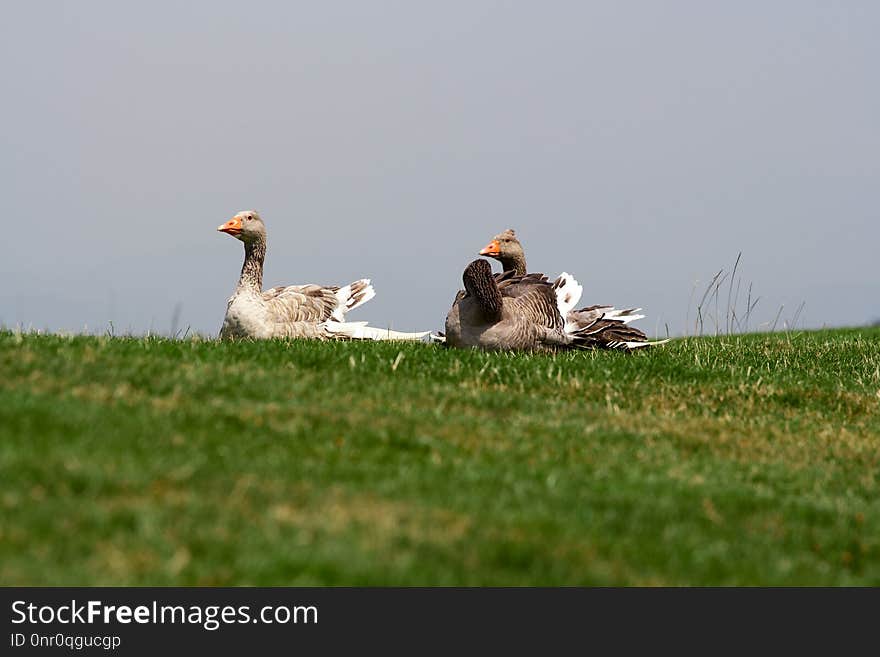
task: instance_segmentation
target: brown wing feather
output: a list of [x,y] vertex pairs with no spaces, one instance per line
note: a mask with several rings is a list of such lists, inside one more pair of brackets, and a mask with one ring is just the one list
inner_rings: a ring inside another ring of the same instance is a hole
[[539,285],[543,284],[550,285],[549,279],[542,273],[531,273],[518,276],[512,271],[506,271],[499,274],[495,274],[495,280],[503,297],[515,298],[530,291],[534,285]]
[[598,342],[641,341],[647,341],[648,339],[645,333],[635,327],[629,326],[618,320],[611,320],[599,319],[589,326],[579,330],[577,334],[589,337]]
[[515,330],[520,339],[525,339],[531,334],[537,348],[554,350],[563,346],[568,345],[571,341],[564,331],[564,320],[558,309],[555,291],[550,283],[545,281],[531,284],[530,289],[520,288],[518,296],[512,298],[508,297],[507,302],[510,308],[514,311],[518,325]]
[[274,316],[280,321],[291,322],[322,322],[330,319],[332,313],[339,305],[339,299],[335,296],[340,287],[308,284],[272,288],[266,291],[262,295]]
[[517,296],[511,299],[513,307],[517,309],[522,317],[533,323],[549,328],[561,328],[563,324],[563,319],[559,313],[554,292],[550,286],[538,284],[531,286],[531,289],[524,290]]

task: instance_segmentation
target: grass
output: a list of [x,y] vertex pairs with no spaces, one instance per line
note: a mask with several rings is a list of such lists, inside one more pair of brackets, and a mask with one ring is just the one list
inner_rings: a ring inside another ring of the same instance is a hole
[[12,585],[880,585],[880,329],[682,339],[647,353],[575,353],[555,357],[464,352],[423,345],[283,342],[224,344],[211,341],[53,336],[0,332],[0,584]]

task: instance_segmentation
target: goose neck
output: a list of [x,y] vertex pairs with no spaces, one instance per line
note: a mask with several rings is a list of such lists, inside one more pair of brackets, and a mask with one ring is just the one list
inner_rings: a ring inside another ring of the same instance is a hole
[[524,255],[519,253],[515,253],[501,258],[500,261],[504,271],[514,271],[516,275],[523,276],[527,274],[527,267]]
[[264,240],[261,239],[244,243],[245,257],[240,277],[238,288],[240,290],[246,289],[260,291],[262,290],[263,268],[266,250],[266,245]]

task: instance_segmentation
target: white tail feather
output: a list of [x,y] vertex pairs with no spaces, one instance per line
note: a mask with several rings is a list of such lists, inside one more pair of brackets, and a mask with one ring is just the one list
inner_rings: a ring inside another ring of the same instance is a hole
[[434,341],[430,331],[420,332],[402,332],[368,326],[366,322],[340,322],[330,321],[325,324],[326,329],[331,333],[355,339],[384,341],[396,340],[430,342]]
[[582,295],[583,289],[574,277],[566,272],[562,272],[556,280],[553,285],[556,296],[558,309],[562,317],[566,318],[568,314],[576,305],[579,302]]
[[614,319],[622,322],[625,324],[647,317],[645,315],[637,314],[633,314],[642,310],[641,308],[637,308],[624,310],[619,310],[613,307],[611,307],[604,312],[604,319]]
[[661,345],[667,343],[670,339],[666,339],[659,341],[647,341],[643,342],[639,341],[622,341],[618,343],[613,343],[612,346],[616,348],[621,348],[629,350]]
[[[344,315],[348,312],[364,304],[368,301],[375,297],[376,293],[371,283],[370,279],[361,279],[340,288],[335,294],[340,303],[332,313],[331,318],[338,322],[344,322]],[[357,294],[353,294],[353,287],[361,288]]]

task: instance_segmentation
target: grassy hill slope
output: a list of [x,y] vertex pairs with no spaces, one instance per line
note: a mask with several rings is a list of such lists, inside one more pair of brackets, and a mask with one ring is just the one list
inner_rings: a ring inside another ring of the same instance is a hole
[[460,352],[422,345],[284,342],[227,344],[209,342],[0,334],[0,584],[45,585],[599,585],[880,584],[880,330],[865,330],[681,340],[644,354],[580,353],[551,357]]

